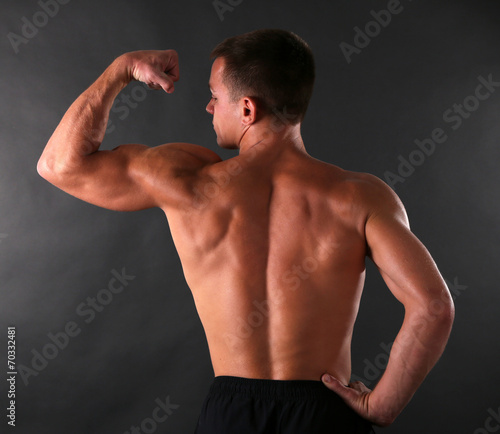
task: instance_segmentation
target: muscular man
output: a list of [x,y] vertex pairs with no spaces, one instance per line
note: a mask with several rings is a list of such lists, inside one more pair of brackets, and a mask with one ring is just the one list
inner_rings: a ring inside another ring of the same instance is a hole
[[[238,155],[225,161],[209,149],[189,143],[171,143],[151,148],[140,144],[122,145],[111,151],[99,151],[114,98],[133,79],[171,94],[179,77],[178,58],[175,50],[130,52],[118,57],[70,107],[45,148],[38,165],[39,174],[64,191],[90,203],[113,210],[130,211],[158,207],[164,211],[208,340],[215,378],[198,422],[197,433],[369,433],[372,424],[387,426],[399,415],[444,350],[455,314],[450,294],[430,254],[411,232],[403,205],[393,191],[375,176],[347,171],[309,156],[299,131],[314,85],[314,60],[308,45],[293,33],[277,30],[262,30],[226,39],[215,48],[209,84],[212,96],[205,110],[211,113],[219,147],[239,150]],[[351,373],[350,344],[365,277],[366,256],[372,258],[392,293],[405,307],[405,318],[391,351],[388,367],[373,391],[358,382],[349,383]]]

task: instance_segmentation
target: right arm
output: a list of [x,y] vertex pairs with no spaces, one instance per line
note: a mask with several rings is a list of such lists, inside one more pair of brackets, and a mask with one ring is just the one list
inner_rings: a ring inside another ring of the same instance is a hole
[[132,80],[140,80],[155,89],[162,89],[169,93],[174,91],[174,83],[179,77],[177,54],[174,50],[160,51],[143,51],[127,53],[116,59],[104,72],[69,108],[47,144],[38,163],[37,169],[41,176],[62,190],[85,201],[108,209],[128,211],[179,204],[192,194],[192,186],[197,172],[206,165],[221,160],[216,154],[203,147],[187,144],[168,144],[152,148],[137,144],[122,145],[110,151],[99,151],[104,136],[111,106],[118,93]]

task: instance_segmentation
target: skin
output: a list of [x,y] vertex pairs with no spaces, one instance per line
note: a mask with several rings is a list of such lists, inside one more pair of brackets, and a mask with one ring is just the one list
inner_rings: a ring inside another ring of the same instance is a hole
[[[239,150],[238,155],[223,162],[215,152],[194,144],[172,143],[151,148],[140,144],[123,145],[111,151],[99,151],[114,98],[132,80],[140,80],[152,88],[173,92],[179,73],[177,52],[169,50],[125,53],[113,62],[92,86],[72,104],[46,146],[37,167],[40,175],[61,189],[85,201],[111,210],[130,211],[159,207],[164,211],[207,337],[215,375],[284,380],[295,379],[321,380],[364,418],[377,425],[388,426],[404,408],[444,350],[455,313],[451,296],[430,254],[410,230],[404,206],[392,190],[375,176],[347,171],[309,156],[305,148],[298,125],[287,122],[287,117],[262,113],[253,99],[245,95],[233,102],[223,79],[224,59],[215,59],[209,81],[212,97],[205,110],[211,113],[219,147]],[[358,382],[349,384],[351,371],[350,344],[364,282],[366,256],[374,261],[392,294],[405,306],[405,317],[390,354],[388,367],[373,391]]]

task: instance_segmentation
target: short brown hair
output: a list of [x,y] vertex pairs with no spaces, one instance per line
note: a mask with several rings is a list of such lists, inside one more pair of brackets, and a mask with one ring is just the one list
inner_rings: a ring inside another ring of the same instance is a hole
[[313,54],[307,43],[294,33],[287,31],[275,29],[262,29],[229,38],[218,44],[210,55],[212,59],[219,57],[223,58],[225,62],[223,74],[223,80],[230,92],[232,100],[235,101],[244,96],[254,97],[268,111],[284,113],[292,120],[292,125],[302,121],[306,112],[312,92],[315,75],[315,68]]

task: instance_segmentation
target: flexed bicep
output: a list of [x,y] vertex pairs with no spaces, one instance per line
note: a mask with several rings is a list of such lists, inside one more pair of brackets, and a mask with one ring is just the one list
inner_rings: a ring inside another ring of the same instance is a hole
[[67,193],[92,204],[108,209],[120,211],[131,211],[149,208],[157,206],[157,199],[153,190],[148,187],[148,177],[153,175],[147,174],[147,159],[152,149],[143,145],[129,144],[120,146],[110,151],[97,151],[81,159],[77,167],[55,175],[47,180]]
[[110,151],[97,151],[83,158],[76,168],[47,179],[65,192],[85,201],[104,208],[120,211],[133,211],[156,207],[160,208],[182,206],[183,203],[191,203],[193,192],[192,186],[202,168],[208,164],[220,161],[220,156],[205,148],[197,145],[183,143],[172,143],[154,147],[136,144],[122,145]]
[[178,56],[174,50],[130,52],[118,57],[89,88],[80,95],[67,111],[46,145],[37,165],[38,174],[65,192],[95,205],[114,210],[129,211],[155,207],[163,207],[179,204],[191,193],[190,183],[201,166],[221,160],[218,156],[207,149],[193,145],[173,143],[152,148],[135,144],[120,146],[111,151],[99,151],[104,136],[110,110],[117,95],[132,79],[140,80],[154,88],[162,88],[169,93],[173,91],[173,83],[179,79]]

